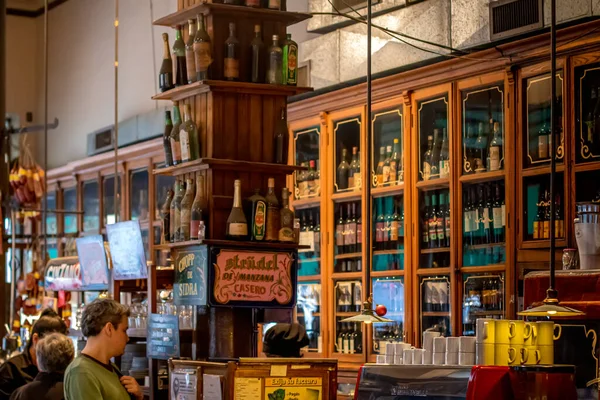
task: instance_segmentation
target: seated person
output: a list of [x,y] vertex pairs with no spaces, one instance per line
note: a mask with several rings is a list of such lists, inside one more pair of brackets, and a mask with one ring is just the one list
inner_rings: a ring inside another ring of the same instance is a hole
[[64,400],[64,395],[63,381],[65,370],[72,361],[74,357],[74,347],[71,339],[64,335],[59,333],[52,333],[39,340],[36,347],[36,355],[39,372],[33,381],[18,389],[11,395],[10,400]]
[[301,349],[309,345],[309,339],[303,326],[297,323],[288,324],[286,323],[279,323],[267,330],[263,340],[263,351],[267,357],[290,357],[297,358],[302,357],[301,353]]
[[39,340],[48,334],[56,332],[67,335],[68,329],[64,321],[51,309],[47,309],[42,312],[40,317],[34,325],[32,329],[31,336],[23,353],[8,360],[0,366],[0,400],[8,399],[16,389],[28,383],[32,382],[38,373],[36,354],[36,346]]

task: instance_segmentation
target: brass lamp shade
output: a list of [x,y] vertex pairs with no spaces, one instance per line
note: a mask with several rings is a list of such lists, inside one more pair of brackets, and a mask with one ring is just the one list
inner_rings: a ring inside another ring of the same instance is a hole
[[543,304],[537,307],[519,312],[517,315],[527,317],[572,317],[585,315],[585,313],[581,311],[569,307],[561,306],[559,303],[557,291],[551,288],[547,289],[547,295],[543,302]]
[[361,313],[341,320],[341,322],[358,322],[367,324],[376,323],[381,323],[394,322],[394,320],[379,316],[374,312],[372,308],[372,304],[369,300],[363,303],[363,309]]

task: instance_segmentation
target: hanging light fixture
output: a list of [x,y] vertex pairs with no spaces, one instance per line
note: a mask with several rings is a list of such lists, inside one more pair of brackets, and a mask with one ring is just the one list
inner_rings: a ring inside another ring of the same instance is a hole
[[[561,306],[558,297],[558,293],[555,287],[556,264],[555,255],[555,223],[554,198],[556,167],[555,152],[556,140],[553,138],[551,147],[550,162],[551,169],[550,175],[550,270],[549,285],[546,296],[542,305],[518,313],[519,316],[532,317],[569,317],[585,315],[584,312],[569,307]],[[556,131],[556,103],[554,100],[556,96],[556,0],[551,0],[551,132],[552,137]]]

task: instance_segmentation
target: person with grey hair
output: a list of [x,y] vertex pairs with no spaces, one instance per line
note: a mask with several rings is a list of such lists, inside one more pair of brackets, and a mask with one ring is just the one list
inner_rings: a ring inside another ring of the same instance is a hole
[[113,357],[121,356],[129,339],[127,335],[129,308],[111,299],[98,299],[85,306],[82,316],[82,333],[87,339],[87,343],[80,356],[75,359],[67,369],[64,382],[65,396],[66,400],[128,400],[132,399],[143,400],[143,394],[139,385],[133,377],[123,375],[111,361]]
[[36,347],[36,355],[39,372],[34,381],[25,385],[18,389],[11,395],[10,400],[64,400],[64,389],[63,384],[64,374],[69,364],[73,361],[74,355],[74,347],[71,339],[64,335],[59,333],[52,333],[39,340]]

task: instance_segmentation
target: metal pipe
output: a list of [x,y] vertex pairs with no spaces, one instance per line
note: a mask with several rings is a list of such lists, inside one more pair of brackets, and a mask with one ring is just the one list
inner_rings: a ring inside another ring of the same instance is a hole
[[45,267],[47,250],[47,210],[48,170],[48,144],[47,140],[48,136],[48,72],[49,68],[48,61],[48,39],[49,41],[48,24],[49,20],[48,15],[48,0],[44,0],[44,199],[42,207],[42,231],[44,238],[42,256],[43,267]]
[[[2,207],[2,201],[9,198],[9,182],[8,177],[10,169],[10,134],[3,129],[5,129],[4,120],[6,111],[5,106],[6,95],[5,74],[6,67],[5,40],[0,40],[0,115],[3,119],[0,129],[0,176],[4,179],[0,179],[0,207]],[[6,309],[10,302],[6,301],[6,285],[0,284],[0,299],[3,303],[0,313],[0,324],[5,325],[8,311],[9,316],[11,311]],[[0,0],[0,37],[6,38],[6,0]],[[0,255],[0,276],[6,276],[6,263],[7,251]],[[8,295],[12,297],[12,292]],[[8,212],[4,215],[9,216]],[[5,210],[9,210],[8,206]],[[14,253],[12,252],[11,259]]]
[[11,270],[10,297],[9,323],[12,331],[14,317],[15,288],[16,273],[15,269],[16,265],[15,258],[16,260],[16,218],[15,211],[11,210],[11,233],[12,240],[11,249]]
[[371,266],[372,254],[371,231],[372,212],[371,207],[371,171],[372,157],[371,153],[372,129],[371,115],[372,111],[372,59],[371,50],[372,28],[372,0],[368,0],[367,7],[367,77],[366,85],[367,95],[367,122],[366,161],[366,177],[363,181],[366,187],[366,193],[365,202],[368,217],[363,219],[363,223],[367,226],[366,231],[365,245],[367,249],[365,266],[366,272],[365,299],[369,300],[371,293]]
[[118,131],[119,127],[118,120],[118,47],[118,37],[119,15],[119,0],[115,0],[115,19],[114,23],[115,27],[115,51],[114,74],[114,102],[115,106],[114,111],[114,141],[113,145],[114,151],[114,208],[115,222],[119,222],[119,217],[117,213],[119,209],[118,206],[118,183],[119,179],[118,170]]
[[555,150],[557,145],[556,135],[556,106],[555,102],[556,98],[556,11],[556,0],[551,0],[551,114],[550,129],[551,133],[550,160],[550,230],[550,282],[548,292],[555,292],[555,246],[555,233],[555,189],[556,169]]

